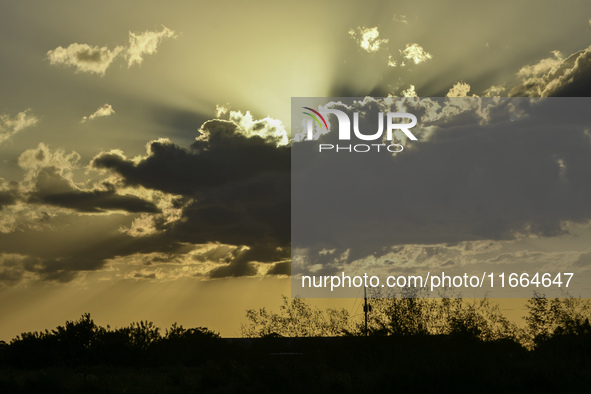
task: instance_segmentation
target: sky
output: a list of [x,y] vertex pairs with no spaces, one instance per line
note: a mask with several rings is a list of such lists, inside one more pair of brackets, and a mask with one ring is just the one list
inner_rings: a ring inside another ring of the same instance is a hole
[[[246,309],[280,305],[282,294],[290,294],[290,106],[292,97],[445,96],[500,96],[504,97],[589,96],[591,57],[591,5],[583,1],[500,1],[488,4],[448,1],[207,2],[178,0],[165,3],[153,1],[99,2],[51,1],[3,2],[0,6],[0,316],[0,339],[8,340],[21,332],[50,328],[90,311],[99,324],[117,326],[148,319],[163,327],[176,321],[186,326],[206,326],[230,337],[239,335]],[[526,252],[567,253],[570,263],[589,261],[589,218],[585,202],[586,190],[572,188],[564,200],[566,205],[578,198],[568,215],[558,215],[545,232],[523,227],[518,240],[481,231],[478,241],[506,242],[501,248],[509,259]],[[438,240],[408,240],[404,259],[415,259],[423,251],[446,261],[458,254],[458,246],[441,246]],[[579,165],[576,178],[569,179],[577,187],[588,173],[585,150],[574,152],[563,165]]]

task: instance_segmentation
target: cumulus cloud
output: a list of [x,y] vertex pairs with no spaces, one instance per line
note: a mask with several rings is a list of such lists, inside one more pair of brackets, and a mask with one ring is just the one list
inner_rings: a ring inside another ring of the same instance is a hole
[[[374,53],[381,51],[387,54],[387,66],[393,68],[398,66],[403,67],[408,66],[410,62],[416,65],[424,62],[432,58],[432,55],[426,51],[417,43],[407,43],[405,49],[398,51],[394,56],[387,47],[389,40],[386,38],[380,38],[380,33],[377,27],[358,27],[348,31],[350,37],[364,50],[369,53]],[[401,23],[408,24],[403,15],[398,16],[394,15],[394,20]]]
[[391,56],[393,55],[388,55],[388,63],[387,63],[389,67],[396,67],[398,64],[396,60]]
[[432,58],[432,55],[427,52],[417,43],[411,44],[406,44],[406,48],[400,52],[406,60],[411,60],[414,64],[418,64],[426,61]]
[[415,86],[411,84],[406,90],[402,91],[401,96],[404,97],[418,97],[418,95],[415,89]]
[[35,115],[34,116],[29,108],[13,117],[7,114],[0,115],[0,144],[19,132],[28,127],[34,126],[38,121],[38,119]]
[[107,47],[102,47],[85,44],[74,43],[65,48],[60,46],[53,50],[48,51],[47,54],[50,64],[55,65],[61,64],[67,66],[71,66],[76,68],[76,72],[86,72],[93,73],[104,76],[106,71],[117,56],[124,50],[124,46],[118,46],[111,50]]
[[87,121],[88,120],[92,120],[99,117],[104,117],[109,116],[115,113],[115,112],[110,104],[106,103],[97,109],[95,112],[88,116],[83,117],[81,122],[83,123]]
[[493,85],[485,90],[483,94],[484,97],[501,97],[501,94],[507,90],[507,88],[503,85]]
[[25,181],[30,182],[41,169],[50,167],[56,169],[61,176],[71,179],[73,169],[76,167],[81,159],[81,157],[77,152],[73,151],[69,153],[62,149],[50,149],[45,143],[39,143],[37,147],[33,149],[29,149],[25,151],[19,156],[18,161],[19,167],[26,171]]
[[244,135],[247,137],[257,136],[262,138],[268,142],[273,143],[277,146],[284,146],[289,144],[289,138],[286,128],[280,120],[268,117],[258,120],[254,118],[250,111],[243,113],[240,111],[233,111],[226,107],[218,105],[216,108],[216,117],[220,119],[227,119],[237,125],[236,132]]
[[129,42],[128,46],[117,46],[111,50],[106,46],[103,47],[81,43],[75,43],[71,44],[65,48],[61,46],[47,52],[47,57],[51,65],[63,65],[73,67],[79,72],[86,72],[104,76],[107,70],[117,57],[124,56],[128,59],[128,68],[135,64],[141,64],[143,60],[143,55],[156,53],[157,48],[163,39],[168,38],[176,38],[178,34],[163,25],[162,31],[146,31],[142,33],[129,32]]
[[[471,87],[469,84],[462,82],[456,82],[448,92],[445,97],[469,97],[469,94]],[[475,97],[475,95],[472,96]]]
[[589,88],[591,80],[591,46],[583,50],[575,53],[565,58],[559,51],[552,51],[552,56],[541,60],[537,63],[525,66],[520,69],[517,75],[521,82],[510,91],[510,96],[533,97],[564,96],[589,96]]
[[143,60],[143,56],[147,54],[152,54],[156,53],[158,47],[162,40],[166,38],[176,38],[178,34],[163,25],[162,31],[146,31],[142,33],[137,33],[129,32],[129,45],[126,51],[126,55],[128,60],[128,66],[130,67],[135,64],[141,64]]
[[526,65],[520,69],[517,75],[523,78],[539,77],[545,74],[559,66],[563,62],[564,58],[560,51],[552,51],[553,56],[548,58],[543,59],[537,63],[532,65]]
[[357,27],[357,29],[349,29],[349,35],[358,43],[361,48],[369,53],[377,52],[383,46],[388,43],[388,39],[380,39],[379,36],[380,34],[377,27]]

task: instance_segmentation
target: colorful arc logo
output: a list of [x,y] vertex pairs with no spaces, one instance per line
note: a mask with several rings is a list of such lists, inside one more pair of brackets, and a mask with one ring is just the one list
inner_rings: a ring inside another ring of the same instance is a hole
[[322,115],[317,111],[309,107],[301,107],[303,108],[313,112],[315,114],[312,114],[308,112],[303,112],[303,114],[305,114],[311,117],[317,122],[320,127],[321,128],[322,128],[322,124],[320,122],[319,118],[321,119],[325,126],[327,131],[328,131],[328,126],[326,121]]

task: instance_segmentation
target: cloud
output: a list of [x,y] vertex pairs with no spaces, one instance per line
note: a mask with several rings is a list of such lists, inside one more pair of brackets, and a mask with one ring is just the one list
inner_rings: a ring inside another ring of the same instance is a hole
[[404,90],[401,94],[402,97],[418,97],[418,95],[415,89],[415,86],[411,84],[408,89]]
[[113,184],[105,181],[92,185],[89,179],[80,183],[74,182],[74,176],[79,177],[81,156],[75,152],[68,153],[60,149],[53,150],[41,142],[35,149],[29,149],[21,154],[17,162],[25,172],[23,179],[19,182],[0,179],[0,234],[25,233],[30,230],[42,231],[54,228],[54,223],[62,217],[77,213],[92,213],[121,212],[129,213],[144,212],[152,212],[156,215],[166,215],[159,205],[158,200],[119,191]]
[[86,72],[104,76],[107,70],[117,57],[124,56],[128,59],[128,68],[135,64],[141,64],[143,60],[143,55],[156,53],[158,46],[164,38],[176,38],[178,34],[163,25],[162,31],[147,31],[140,33],[129,32],[129,46],[116,46],[113,50],[106,46],[101,47],[87,44],[74,43],[65,48],[61,46],[47,52],[47,57],[51,65],[62,65],[75,67],[76,72]]
[[[161,139],[149,142],[146,155],[136,159],[127,158],[121,151],[102,152],[93,159],[92,166],[98,169],[111,170],[121,177],[125,186],[132,188],[142,187],[184,197],[179,219],[167,224],[161,223],[159,228],[170,239],[191,244],[219,243],[241,247],[240,251],[222,265],[212,269],[208,276],[214,278],[232,276],[254,275],[260,272],[254,263],[273,263],[289,258],[290,184],[290,148],[282,143],[285,133],[282,123],[270,118],[255,120],[250,113],[219,110],[218,115],[229,119],[215,119],[205,122],[199,130],[200,134],[189,148],[183,148],[166,139]],[[138,220],[136,228],[142,228],[152,235],[153,229],[146,216]]]
[[273,264],[269,270],[267,271],[267,275],[288,276],[291,274],[291,266],[290,262],[279,262],[274,264]]
[[74,210],[79,212],[96,213],[110,211],[123,211],[131,213],[138,213],[142,212],[155,213],[161,212],[153,203],[134,196],[124,195],[120,195],[112,185],[106,184],[101,188],[85,189],[81,189],[75,186],[70,180],[66,179],[59,174],[57,169],[51,167],[47,167],[38,172],[34,180],[35,184],[34,189],[29,195],[28,202],[35,204],[45,204]]
[[532,65],[527,65],[521,68],[517,74],[519,77],[526,78],[535,77],[539,77],[558,67],[562,63],[564,59],[562,55],[559,51],[552,51],[553,56],[548,58],[543,59],[537,63]]
[[145,212],[152,213],[157,213],[161,211],[153,203],[133,195],[120,195],[114,185],[107,182],[88,188],[78,186],[73,180],[73,172],[80,159],[80,155],[75,152],[67,153],[61,149],[53,150],[49,149],[45,144],[40,143],[36,149],[31,149],[22,153],[18,160],[19,166],[27,171],[23,182],[19,187],[23,194],[22,199],[32,204],[42,204],[74,210],[79,212],[96,213],[110,211],[123,211],[133,213]]
[[172,225],[176,222],[183,219],[182,215],[184,210],[192,201],[192,199],[177,195],[170,194],[154,190],[149,190],[144,188],[130,187],[125,188],[118,185],[119,193],[137,197],[146,201],[151,201],[159,211],[157,214],[151,213],[143,213],[133,221],[129,227],[124,226],[120,228],[122,232],[133,237],[144,237],[154,235],[164,230]]
[[358,43],[361,48],[369,53],[377,52],[382,46],[388,43],[388,39],[379,39],[379,32],[377,27],[357,27],[357,29],[349,29],[349,35]]
[[[174,280],[182,278],[205,279],[232,276],[260,276],[267,270],[261,270],[261,264],[257,263],[247,264],[237,263],[236,258],[248,250],[248,247],[240,247],[229,245],[210,243],[211,244],[194,245],[174,253],[153,252],[149,253],[137,253],[125,256],[118,256],[107,261],[107,268],[111,277],[118,277],[136,279],[158,279],[159,281]],[[268,269],[273,264],[264,264],[264,268]]]
[[[448,92],[445,97],[469,97],[469,94],[471,87],[469,84],[462,82],[458,82],[453,85],[453,86]],[[474,94],[473,97],[475,97]]]
[[265,253],[255,252],[249,247],[213,243],[207,244],[193,245],[188,248],[172,253],[153,252],[149,253],[137,253],[125,256],[118,256],[107,261],[107,268],[111,277],[121,277],[135,279],[142,279],[175,280],[181,278],[215,279],[227,277],[248,276],[289,275],[289,263],[286,259],[272,260],[276,255],[269,250]]
[[[381,39],[378,27],[358,27],[355,29],[350,29],[348,32],[351,38],[364,50],[369,53],[376,53],[382,49],[387,56],[387,66],[393,68],[398,66],[403,67],[408,66],[409,60],[416,65],[424,62],[432,58],[431,54],[427,52],[417,43],[407,43],[404,50],[399,50],[395,57],[393,56],[386,45],[388,44],[389,40],[385,38]],[[394,15],[394,21],[400,22],[406,24],[408,23],[403,15],[399,16]],[[403,59],[396,59],[401,57]]]
[[483,94],[484,97],[502,97],[501,93],[505,92],[508,89],[503,85],[493,85],[484,91]]
[[122,176],[128,185],[139,186],[185,196],[203,192],[229,184],[237,185],[249,181],[254,182],[270,173],[289,173],[289,148],[275,146],[275,139],[263,138],[257,134],[257,130],[267,128],[272,129],[275,125],[253,121],[253,129],[243,129],[237,122],[215,118],[204,123],[199,130],[200,135],[189,149],[180,147],[167,139],[151,140],[147,146],[147,155],[140,159],[137,163],[126,157],[119,151],[102,152],[93,159],[92,164],[95,168],[112,169]]
[[410,60],[416,64],[424,62],[432,58],[432,55],[427,52],[417,43],[407,44],[405,49],[400,51],[404,58]]
[[396,67],[398,63],[397,62],[397,61],[393,59],[392,55],[388,55],[388,63],[387,63],[389,67]]
[[[308,261],[318,266],[310,265],[298,267],[300,272],[310,273],[319,268],[324,275],[333,272],[345,271],[350,275],[362,275],[370,271],[374,275],[388,276],[393,273],[402,274],[423,273],[443,270],[448,275],[503,271],[508,272],[546,272],[570,270],[574,267],[589,267],[589,251],[562,251],[540,250],[530,242],[521,243],[513,241],[469,241],[453,244],[430,244],[424,245],[412,244],[390,247],[383,251],[372,255],[351,259],[333,261],[323,258]],[[522,248],[526,245],[534,250]]]
[[104,117],[109,116],[115,113],[115,112],[110,104],[106,103],[100,107],[93,113],[87,117],[88,116],[83,117],[81,122],[83,123],[87,121],[88,120],[92,120],[98,117]]
[[45,143],[39,143],[36,148],[24,151],[18,158],[18,163],[19,167],[26,171],[23,184],[28,182],[30,183],[40,170],[50,167],[56,169],[61,176],[71,179],[73,169],[77,167],[81,157],[77,152],[73,151],[68,153],[62,149],[50,149]]
[[0,144],[19,132],[28,127],[34,126],[38,122],[38,118],[32,114],[30,108],[12,117],[7,114],[0,115]]
[[0,211],[4,207],[10,205],[14,205],[18,198],[18,185],[14,182],[9,182],[2,178],[0,178]]
[[559,51],[552,51],[553,56],[541,60],[535,64],[522,67],[517,74],[521,82],[510,91],[509,96],[529,97],[569,96],[578,97],[586,97],[590,95],[589,88],[591,81],[591,46],[564,58]]
[[111,50],[107,47],[92,46],[87,44],[72,43],[66,49],[60,46],[53,50],[46,52],[51,65],[57,65],[62,64],[68,66],[72,66],[76,68],[76,72],[86,72],[93,73],[104,76],[106,71],[114,60],[125,48],[120,45]]
[[20,283],[26,278],[36,276],[33,274],[38,265],[39,259],[29,256],[20,254],[0,253],[0,287],[14,286]]
[[159,32],[153,31],[146,31],[142,33],[137,33],[129,32],[129,45],[126,51],[126,55],[128,60],[128,68],[135,64],[141,64],[143,60],[143,55],[156,53],[158,46],[164,38],[176,38],[178,34],[163,25],[163,29]]
[[408,24],[408,22],[406,18],[406,15],[398,15],[394,14],[392,19],[394,22],[398,22],[404,24]]
[[221,119],[226,119],[237,125],[236,132],[244,135],[247,137],[257,136],[262,138],[267,142],[275,144],[277,146],[285,146],[289,144],[289,140],[288,133],[283,123],[279,120],[268,117],[259,120],[255,120],[252,114],[248,110],[244,113],[237,111],[233,111],[228,108],[218,105],[216,108],[216,118]]

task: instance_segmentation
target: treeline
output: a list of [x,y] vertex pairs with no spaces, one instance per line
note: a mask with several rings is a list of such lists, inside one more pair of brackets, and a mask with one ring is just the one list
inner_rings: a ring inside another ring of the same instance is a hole
[[367,329],[362,311],[353,316],[345,309],[318,309],[302,299],[284,297],[282,307],[276,312],[263,308],[248,310],[242,329],[244,338],[236,340],[224,339],[217,333],[202,327],[186,329],[176,324],[163,332],[152,323],[144,321],[120,328],[99,327],[88,314],[50,331],[23,333],[7,343],[0,341],[0,392],[13,393],[120,393],[246,392],[277,393],[373,392],[379,390],[418,391],[469,392],[587,392],[591,370],[590,300],[575,298],[550,299],[537,297],[528,300],[524,326],[518,326],[504,317],[497,306],[487,300],[408,298],[371,298]]
[[[482,342],[511,342],[529,351],[554,343],[567,344],[591,350],[591,305],[588,299],[574,298],[558,298],[552,299],[536,296],[528,301],[526,308],[525,325],[520,327],[503,316],[498,306],[486,299],[470,300],[459,298],[370,298],[367,330],[362,312],[353,317],[347,309],[318,309],[302,299],[284,297],[278,313],[263,308],[246,311],[246,323],[241,326],[242,336],[246,338],[317,337],[409,337],[443,336],[473,339]],[[176,323],[163,332],[151,322],[143,321],[119,328],[103,327],[96,324],[88,313],[78,320],[69,322],[50,331],[23,333],[7,343],[0,340],[0,365],[21,368],[53,367],[87,365],[130,365],[145,366],[178,365],[193,366],[238,352],[216,332],[203,327],[185,329]]]
[[497,305],[486,299],[469,300],[462,298],[423,298],[407,293],[407,297],[391,298],[372,297],[368,300],[371,310],[368,314],[367,331],[362,313],[352,317],[347,309],[330,309],[322,310],[313,307],[303,299],[283,297],[283,303],[278,312],[270,312],[266,308],[247,310],[247,323],[241,326],[243,336],[252,338],[261,337],[296,337],[349,336],[410,336],[441,335],[470,337],[483,341],[513,341],[531,350],[556,338],[578,337],[591,336],[591,305],[590,300],[570,297],[549,299],[537,294],[526,303],[525,327],[519,327],[504,316]]
[[142,321],[120,328],[101,327],[95,323],[89,314],[84,314],[78,321],[67,321],[65,325],[50,331],[23,333],[7,343],[0,341],[0,365],[5,367],[20,368],[63,367],[73,367],[84,365],[145,366],[176,365],[195,365],[222,355],[224,342],[218,333],[202,327],[186,329],[176,323],[163,332],[151,322]]
[[[591,305],[588,299],[574,298],[547,298],[539,296],[530,299],[526,306],[525,325],[519,326],[504,317],[498,306],[487,299],[469,300],[461,298],[443,298],[435,299],[411,296],[407,298],[370,298],[367,331],[362,311],[353,317],[347,309],[317,309],[303,299],[285,297],[277,313],[265,308],[246,310],[246,323],[241,326],[243,338],[314,337],[406,337],[447,336],[470,338],[484,342],[506,341],[513,342],[529,351],[552,342],[564,344],[569,341],[587,346],[591,337]],[[31,368],[52,366],[103,365],[196,365],[235,352],[218,333],[203,327],[185,329],[176,323],[163,332],[151,322],[143,321],[119,328],[103,327],[96,324],[89,314],[84,314],[79,320],[71,321],[50,331],[23,333],[7,343],[0,340],[0,365]]]

